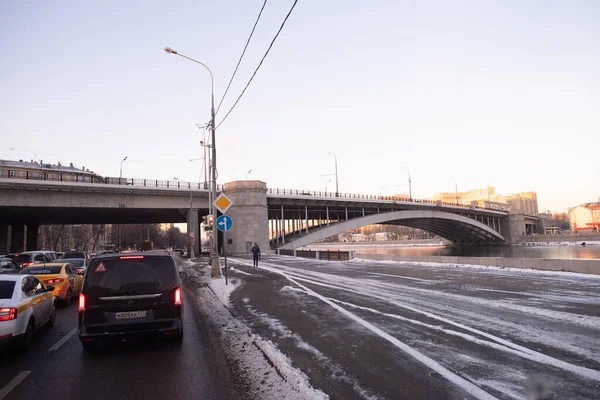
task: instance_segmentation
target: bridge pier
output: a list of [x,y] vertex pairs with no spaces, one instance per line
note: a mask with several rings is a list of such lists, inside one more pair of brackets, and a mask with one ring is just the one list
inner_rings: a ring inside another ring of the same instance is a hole
[[38,241],[39,229],[39,225],[35,224],[28,224],[26,227],[27,232],[26,233],[26,242],[25,246],[27,251],[34,251],[38,249]]
[[9,225],[5,224],[0,224],[0,254],[5,254],[10,253],[11,232],[11,228]]
[[187,210],[186,214],[187,220],[187,230],[188,234],[193,233],[195,238],[195,242],[193,246],[192,246],[194,254],[192,255],[195,257],[199,255],[200,253],[201,238],[199,230],[199,211],[193,209],[191,210]]
[[10,249],[9,253],[19,253],[25,251],[25,226],[21,224],[13,225],[11,227]]
[[[227,245],[228,253],[233,254],[244,254],[248,253],[250,248],[253,243],[257,243],[263,253],[268,252],[270,248],[269,243],[269,224],[267,202],[267,187],[265,182],[254,180],[256,181],[237,181],[225,183],[223,192],[232,199],[233,204],[226,214],[231,217],[233,224],[232,228],[227,234],[228,243]],[[276,218],[276,223],[280,225],[281,232],[285,229],[284,222],[284,217],[282,212],[281,218]]]

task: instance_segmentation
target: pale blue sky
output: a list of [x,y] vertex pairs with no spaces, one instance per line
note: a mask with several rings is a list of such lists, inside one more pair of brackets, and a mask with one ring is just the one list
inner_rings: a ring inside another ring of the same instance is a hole
[[[425,197],[441,191],[453,191],[455,178],[460,191],[493,185],[503,194],[537,190],[540,207],[561,210],[600,197],[600,1],[400,1],[301,0],[244,98],[217,133],[219,183],[250,177],[265,181],[270,187],[324,190],[326,179],[320,175],[334,172],[331,151],[337,152],[341,191],[379,194],[406,193],[406,172],[397,166],[411,168],[414,197]],[[0,158],[71,162],[107,176],[118,176],[120,159],[128,155],[123,174],[129,177],[199,180],[200,164],[187,161],[201,155],[199,144],[202,134],[194,125],[210,120],[210,83],[206,71],[184,59],[163,53],[165,45],[208,64],[214,72],[217,102],[222,95],[263,0],[222,0],[210,2],[123,1],[38,1],[0,2]],[[245,59],[220,114],[222,118],[249,78],[293,1],[270,0]]]

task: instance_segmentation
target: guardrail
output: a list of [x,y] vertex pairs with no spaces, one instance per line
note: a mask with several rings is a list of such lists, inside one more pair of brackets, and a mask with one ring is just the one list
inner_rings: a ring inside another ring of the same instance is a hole
[[[83,183],[105,185],[118,185],[140,187],[150,187],[165,188],[182,189],[209,190],[210,186],[209,182],[190,182],[175,180],[160,180],[136,178],[103,177],[95,175],[53,174],[44,174],[47,176],[42,176],[38,173],[25,172],[22,176],[2,176],[2,178],[39,181],[48,181],[74,183]],[[223,191],[223,185],[217,185],[217,191]]]
[[338,249],[333,251],[327,250],[298,250],[282,249],[278,249],[276,254],[302,258],[322,260],[329,261],[346,261],[351,260],[354,256],[354,251],[342,251]]
[[473,205],[469,206],[453,202],[447,202],[439,200],[416,199],[412,198],[395,196],[382,196],[365,194],[345,193],[338,193],[332,192],[316,191],[293,189],[288,189],[268,188],[268,194],[281,195],[308,196],[348,199],[371,200],[380,200],[402,202],[408,202],[424,204],[430,204],[440,206],[454,206],[478,209],[487,209],[501,211],[506,211],[493,208],[487,208]]

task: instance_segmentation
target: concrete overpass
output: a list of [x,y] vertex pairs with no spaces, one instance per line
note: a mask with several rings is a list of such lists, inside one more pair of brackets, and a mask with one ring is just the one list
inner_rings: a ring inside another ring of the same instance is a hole
[[[263,181],[238,181],[219,186],[218,191],[227,193],[233,200],[234,204],[228,213],[234,221],[234,228],[228,234],[229,249],[236,253],[244,253],[252,242],[258,242],[261,248],[278,247],[292,248],[318,240],[326,233],[330,235],[373,223],[389,223],[415,227],[430,231],[457,243],[511,243],[516,232],[522,229],[525,220],[514,222],[506,211],[467,207],[435,201],[340,193],[337,197],[332,193],[268,188]],[[104,183],[63,182],[41,180],[2,178],[0,182],[0,253],[5,251],[7,236],[21,237],[25,226],[32,227],[28,231],[35,232],[40,224],[119,224],[128,223],[187,222],[189,231],[199,234],[199,215],[208,215],[208,188],[200,184],[189,184],[185,182],[122,178],[106,178]],[[10,250],[19,250],[22,242],[11,240],[15,245]],[[36,242],[32,232],[30,243]]]

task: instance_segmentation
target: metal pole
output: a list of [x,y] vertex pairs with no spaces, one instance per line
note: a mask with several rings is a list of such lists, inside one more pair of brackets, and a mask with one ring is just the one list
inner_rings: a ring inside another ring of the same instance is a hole
[[334,152],[335,165],[336,183],[336,197],[339,197],[339,193],[338,178],[338,172],[337,161],[337,157]]
[[409,190],[409,198],[411,202],[412,200],[412,195],[411,178],[410,171],[411,170],[407,169],[408,173]]
[[457,180],[455,180],[455,185],[456,201],[458,207],[459,204],[458,192],[457,187]]

